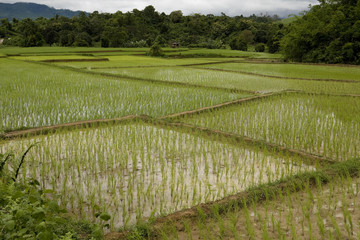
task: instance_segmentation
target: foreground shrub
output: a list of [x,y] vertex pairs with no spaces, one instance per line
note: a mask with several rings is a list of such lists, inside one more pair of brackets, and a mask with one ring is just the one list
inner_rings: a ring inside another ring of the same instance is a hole
[[[41,240],[56,239],[103,239],[103,234],[102,227],[83,221],[75,221],[67,214],[66,210],[61,208],[58,203],[56,193],[51,190],[44,190],[40,188],[40,183],[36,180],[30,180],[26,183],[18,183],[14,174],[4,166],[14,159],[13,155],[0,155],[0,239],[37,239]],[[24,161],[26,153],[21,158],[20,163]],[[21,164],[17,166],[21,167]]]
[[265,44],[264,43],[260,43],[255,46],[255,51],[258,52],[264,52],[265,50]]

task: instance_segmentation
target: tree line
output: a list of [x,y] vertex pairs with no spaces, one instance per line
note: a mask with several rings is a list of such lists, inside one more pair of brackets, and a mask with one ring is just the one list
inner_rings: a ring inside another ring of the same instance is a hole
[[227,45],[231,45],[233,49],[246,50],[248,45],[267,44],[273,52],[278,50],[273,48],[274,35],[284,26],[278,21],[278,16],[257,16],[253,15],[249,17],[240,16],[232,17],[222,14],[220,16],[196,14],[186,16],[180,11],[174,11],[169,14],[157,12],[151,4],[142,10],[133,9],[133,11],[124,13],[120,11],[112,14],[95,12],[89,14],[81,13],[77,16],[70,18],[59,16],[50,19],[40,18],[34,20],[27,18],[22,20],[12,19],[1,19],[0,38],[5,38],[5,44],[27,47],[48,45],[49,46],[91,46],[114,47],[150,47],[155,41],[162,46],[167,46],[172,42],[178,42],[180,46],[189,47],[223,48]]
[[291,24],[288,28],[282,40],[281,45],[285,58],[293,61],[304,62],[346,63],[355,64],[360,64],[360,0],[319,0],[320,4],[314,6],[301,18]]
[[219,16],[196,14],[186,16],[179,10],[167,14],[157,12],[154,7],[150,5],[141,10],[134,9],[132,12],[100,13],[96,11],[90,14],[81,13],[77,16],[70,18],[59,16],[48,19],[44,18],[16,20],[1,19],[0,37],[5,39],[4,44],[27,47],[48,45],[49,46],[90,46],[113,47],[150,47],[156,42],[160,47],[168,46],[173,42],[178,42],[182,47],[223,48],[229,46],[233,49],[246,51],[250,45],[255,46],[256,51],[266,51],[273,53],[281,51],[285,59],[290,61],[309,62],[342,63],[360,64],[360,0],[319,0],[319,4],[313,6],[301,17],[289,24],[284,25],[277,16],[260,16],[252,15],[248,17],[240,16],[230,17],[223,13]]

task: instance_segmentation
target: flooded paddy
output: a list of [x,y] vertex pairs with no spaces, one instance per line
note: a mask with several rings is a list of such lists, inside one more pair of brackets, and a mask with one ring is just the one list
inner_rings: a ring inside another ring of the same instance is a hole
[[171,129],[142,123],[133,123],[122,125],[61,132],[53,135],[34,137],[30,139],[16,140],[1,143],[0,147],[1,153],[12,151],[19,155],[33,143],[38,143],[34,149],[30,151],[26,158],[25,166],[21,170],[21,177],[23,181],[27,178],[37,178],[43,187],[56,190],[60,196],[59,203],[82,218],[95,219],[94,214],[100,210],[110,213],[112,229],[131,225],[141,220],[146,220],[152,217],[170,213],[202,203],[216,200],[260,184],[277,180],[285,176],[313,169],[313,167],[303,165],[298,162],[294,163],[289,157],[277,156],[253,148],[224,143],[220,139],[208,140],[194,134],[175,131]]

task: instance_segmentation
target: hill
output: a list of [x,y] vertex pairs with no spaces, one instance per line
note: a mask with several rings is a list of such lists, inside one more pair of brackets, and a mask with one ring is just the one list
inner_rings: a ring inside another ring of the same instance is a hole
[[68,17],[70,18],[79,14],[82,11],[73,11],[66,9],[56,9],[42,4],[18,2],[13,4],[5,3],[0,3],[0,19],[8,18],[10,20],[14,18],[18,19],[22,19],[27,18],[35,19],[40,17],[51,18],[57,15]]

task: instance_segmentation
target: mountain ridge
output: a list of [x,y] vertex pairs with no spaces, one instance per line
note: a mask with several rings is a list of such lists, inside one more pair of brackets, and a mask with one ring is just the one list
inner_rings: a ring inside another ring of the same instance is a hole
[[36,19],[40,17],[49,18],[55,17],[56,15],[63,16],[71,18],[71,17],[78,16],[82,11],[74,11],[67,9],[57,9],[48,6],[44,4],[40,4],[28,2],[18,2],[16,3],[0,3],[0,19],[9,18],[7,19],[11,20],[15,18],[19,20],[26,18]]

